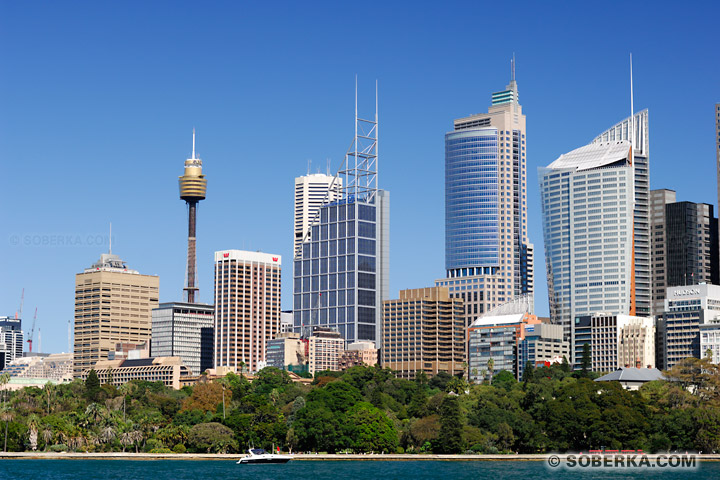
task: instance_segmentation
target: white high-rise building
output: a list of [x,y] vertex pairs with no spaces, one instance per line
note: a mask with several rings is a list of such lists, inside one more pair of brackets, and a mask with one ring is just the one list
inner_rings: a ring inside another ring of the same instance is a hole
[[595,138],[593,144],[605,143],[623,140],[628,142],[632,141],[633,151],[631,161],[634,173],[633,237],[634,285],[634,310],[641,316],[651,315],[651,261],[649,219],[650,194],[649,185],[649,111],[645,109],[625,119],[612,127]]
[[621,140],[604,143],[595,143],[579,148],[561,156],[547,167],[539,169],[539,174],[551,322],[563,326],[565,340],[574,344],[574,320],[580,316],[606,312],[635,315],[635,290],[633,266],[634,172],[630,142]]
[[295,181],[294,252],[295,257],[300,256],[302,242],[310,240],[310,226],[316,218],[320,206],[331,202],[339,198],[343,179],[319,173],[297,177]]

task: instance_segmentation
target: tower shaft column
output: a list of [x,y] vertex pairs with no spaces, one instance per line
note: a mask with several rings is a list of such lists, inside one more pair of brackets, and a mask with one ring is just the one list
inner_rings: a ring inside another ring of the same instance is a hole
[[197,205],[197,201],[188,201],[189,216],[188,217],[188,239],[187,262],[187,285],[185,289],[187,293],[187,299],[188,303],[195,303],[195,292],[197,288],[195,284],[196,270],[196,225]]

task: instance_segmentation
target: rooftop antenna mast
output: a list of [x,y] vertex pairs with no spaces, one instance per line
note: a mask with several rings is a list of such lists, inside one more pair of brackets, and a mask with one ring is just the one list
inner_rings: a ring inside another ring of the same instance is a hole
[[633,150],[634,144],[634,131],[635,133],[634,124],[634,105],[633,82],[632,54],[630,52],[630,108],[631,112],[630,119],[630,128],[629,137],[631,145],[631,151]]
[[515,81],[515,54],[513,51],[513,56],[511,62],[511,81]]
[[109,232],[109,253],[111,256],[112,252],[112,224],[110,221]]

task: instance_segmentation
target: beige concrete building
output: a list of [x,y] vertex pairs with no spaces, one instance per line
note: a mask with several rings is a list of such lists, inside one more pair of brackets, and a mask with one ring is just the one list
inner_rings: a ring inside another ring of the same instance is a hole
[[269,340],[276,337],[280,327],[281,255],[235,250],[223,250],[215,253],[215,296],[214,367],[226,366],[233,368],[237,371],[246,370],[252,373],[265,366],[266,352]]
[[312,334],[308,339],[309,343],[308,348],[309,355],[308,370],[311,375],[324,370],[339,371],[339,360],[345,349],[345,340],[339,333],[329,328],[321,327],[313,327]]
[[342,354],[339,361],[339,366],[340,370],[344,370],[353,366],[358,366],[362,365],[369,366],[375,366],[378,362],[378,350],[373,342],[363,341],[350,343],[347,348]]
[[[181,379],[192,374],[190,369],[182,363],[180,357],[175,356],[171,357],[161,357],[134,359],[102,360],[95,365],[95,370],[101,384],[109,384],[120,386],[132,380],[139,380],[153,382],[160,382],[176,390],[182,388]],[[83,371],[82,379],[86,381],[90,369]]]
[[100,260],[82,273],[76,274],[75,287],[74,349],[74,362],[73,373],[75,377],[80,377],[84,371],[90,369],[100,360],[107,360],[109,351],[114,350],[117,343],[130,343],[137,344],[149,341],[151,337],[152,309],[158,307],[159,285],[159,276],[143,275],[137,271],[128,269],[119,257],[109,253],[102,254]]
[[285,333],[279,333],[277,337],[268,341],[266,353],[266,358],[267,366],[294,371],[298,371],[307,366],[308,360],[308,349],[307,342],[302,339],[299,333],[287,332]]
[[416,373],[421,370],[431,376],[443,371],[452,374],[462,373],[466,349],[465,344],[466,334],[465,315],[462,299],[452,297],[447,287],[431,287],[427,288],[401,290],[398,299],[383,302],[383,334],[382,365],[398,372],[401,378],[414,378]]
[[598,372],[606,372],[613,371],[621,367],[655,368],[655,325],[652,317],[642,317],[599,313],[591,317],[591,340],[592,370]]
[[11,377],[39,379],[46,379],[58,382],[68,382],[73,380],[73,353],[60,353],[59,354],[41,355],[36,355],[17,358],[11,362],[1,373],[8,373]]

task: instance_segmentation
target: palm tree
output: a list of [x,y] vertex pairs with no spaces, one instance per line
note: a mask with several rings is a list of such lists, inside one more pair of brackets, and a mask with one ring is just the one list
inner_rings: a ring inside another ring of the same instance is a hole
[[49,445],[49,444],[52,440],[53,434],[51,427],[47,426],[46,425],[42,432],[42,437],[45,444],[45,449],[46,451]]
[[135,450],[137,454],[138,452],[138,444],[144,439],[144,435],[142,431],[138,429],[137,429],[130,433],[135,446]]
[[8,428],[9,422],[14,419],[14,414],[11,408],[8,405],[4,404],[0,408],[0,420],[5,421],[5,429],[4,452],[7,452],[7,446]]
[[47,403],[47,410],[48,416],[51,412],[51,397],[55,392],[54,384],[52,382],[48,381],[45,386],[44,389],[46,393]]
[[2,387],[3,393],[3,404],[5,403],[6,397],[5,386],[10,380],[10,374],[6,372],[0,375],[0,386]]
[[134,432],[123,432],[120,438],[120,442],[122,445],[123,450],[121,451],[125,452],[126,447],[132,444],[134,440],[133,433]]
[[84,414],[93,419],[93,423],[97,423],[99,418],[102,414],[102,408],[99,404],[93,402],[93,403],[89,404]]
[[37,449],[38,431],[38,427],[40,423],[40,420],[38,416],[33,414],[28,417],[27,423],[29,430],[29,443],[32,451],[35,451]]
[[113,441],[116,437],[116,433],[115,428],[111,425],[107,425],[102,429],[101,434],[99,438],[101,442],[105,443],[109,443]]
[[489,372],[490,380],[490,384],[492,384],[493,373],[494,367],[494,360],[492,357],[488,359],[487,366]]

